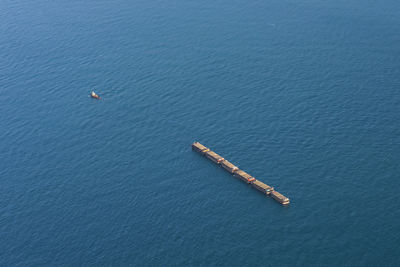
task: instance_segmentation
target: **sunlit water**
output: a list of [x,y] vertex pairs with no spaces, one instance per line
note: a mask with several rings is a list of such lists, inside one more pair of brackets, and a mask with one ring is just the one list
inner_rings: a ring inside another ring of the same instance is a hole
[[[187,0],[157,1],[77,1],[21,1],[2,0],[0,7],[0,266],[214,266],[339,266],[396,266],[400,252],[399,165],[400,149],[400,5],[398,1],[310,0],[201,1]],[[191,150],[190,145],[196,139],[290,198],[290,207],[284,207],[236,179],[220,168]],[[102,96],[99,102],[88,97],[93,88]]]

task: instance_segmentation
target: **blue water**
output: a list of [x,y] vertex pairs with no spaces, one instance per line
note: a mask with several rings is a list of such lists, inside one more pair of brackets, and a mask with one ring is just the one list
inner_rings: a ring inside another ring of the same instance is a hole
[[[100,1],[87,0],[55,1],[2,0],[0,7],[0,266],[341,266],[395,266],[400,260],[400,166],[400,3],[396,0],[338,0],[334,1],[312,0],[244,0]],[[284,207],[241,182],[190,149],[193,141],[199,141],[290,198],[290,207]],[[100,101],[90,99],[88,95],[93,88],[102,96]]]

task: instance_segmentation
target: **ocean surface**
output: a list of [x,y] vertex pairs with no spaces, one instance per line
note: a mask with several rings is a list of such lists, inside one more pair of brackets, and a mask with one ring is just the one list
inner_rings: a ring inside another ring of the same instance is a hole
[[[139,0],[63,0],[1,0],[0,8],[0,266],[399,266],[400,255],[400,2],[396,0],[249,0],[183,0],[159,1]],[[191,149],[193,141],[199,141],[291,199],[291,205],[285,207],[241,182]],[[99,101],[90,98],[88,93],[93,89],[103,98]]]

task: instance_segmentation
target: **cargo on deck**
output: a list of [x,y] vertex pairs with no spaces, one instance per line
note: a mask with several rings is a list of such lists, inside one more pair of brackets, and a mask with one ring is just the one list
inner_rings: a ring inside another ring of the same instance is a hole
[[289,198],[288,198],[284,196],[280,193],[276,191],[273,191],[271,194],[272,198],[273,198],[280,203],[286,205],[284,204],[289,204],[290,202]]
[[192,144],[192,149],[199,153],[204,155],[205,152],[209,151],[209,149],[198,142],[196,142]]
[[225,159],[216,153],[212,151],[207,151],[205,154],[207,158],[208,158],[212,161],[218,164],[224,160]]
[[274,190],[274,188],[270,186],[269,186],[262,182],[258,180],[255,180],[252,184],[253,187],[262,192],[268,195],[269,194]]
[[239,170],[239,168],[227,160],[225,160],[221,162],[221,166],[226,170],[232,174]]
[[255,178],[250,175],[242,170],[237,170],[239,171],[236,171],[234,175],[243,181],[249,184],[253,182],[254,180],[255,182]]
[[290,203],[289,199],[278,192],[274,190],[274,188],[256,179],[245,171],[239,169],[238,167],[211,150],[198,142],[194,142],[192,145],[193,150],[205,156],[209,159],[215,163],[220,165],[227,171],[232,174],[236,177],[249,184],[256,189],[267,195],[269,195],[281,204],[285,205]]

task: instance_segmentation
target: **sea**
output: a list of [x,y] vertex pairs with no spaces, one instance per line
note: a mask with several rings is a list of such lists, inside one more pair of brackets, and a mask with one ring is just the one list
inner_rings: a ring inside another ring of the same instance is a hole
[[[1,0],[0,5],[0,266],[400,266],[400,2],[396,0],[101,0]],[[285,207],[237,179],[221,168],[191,149],[191,143],[199,141],[253,176],[290,198],[291,204]],[[89,97],[92,90],[101,96],[100,101]]]

